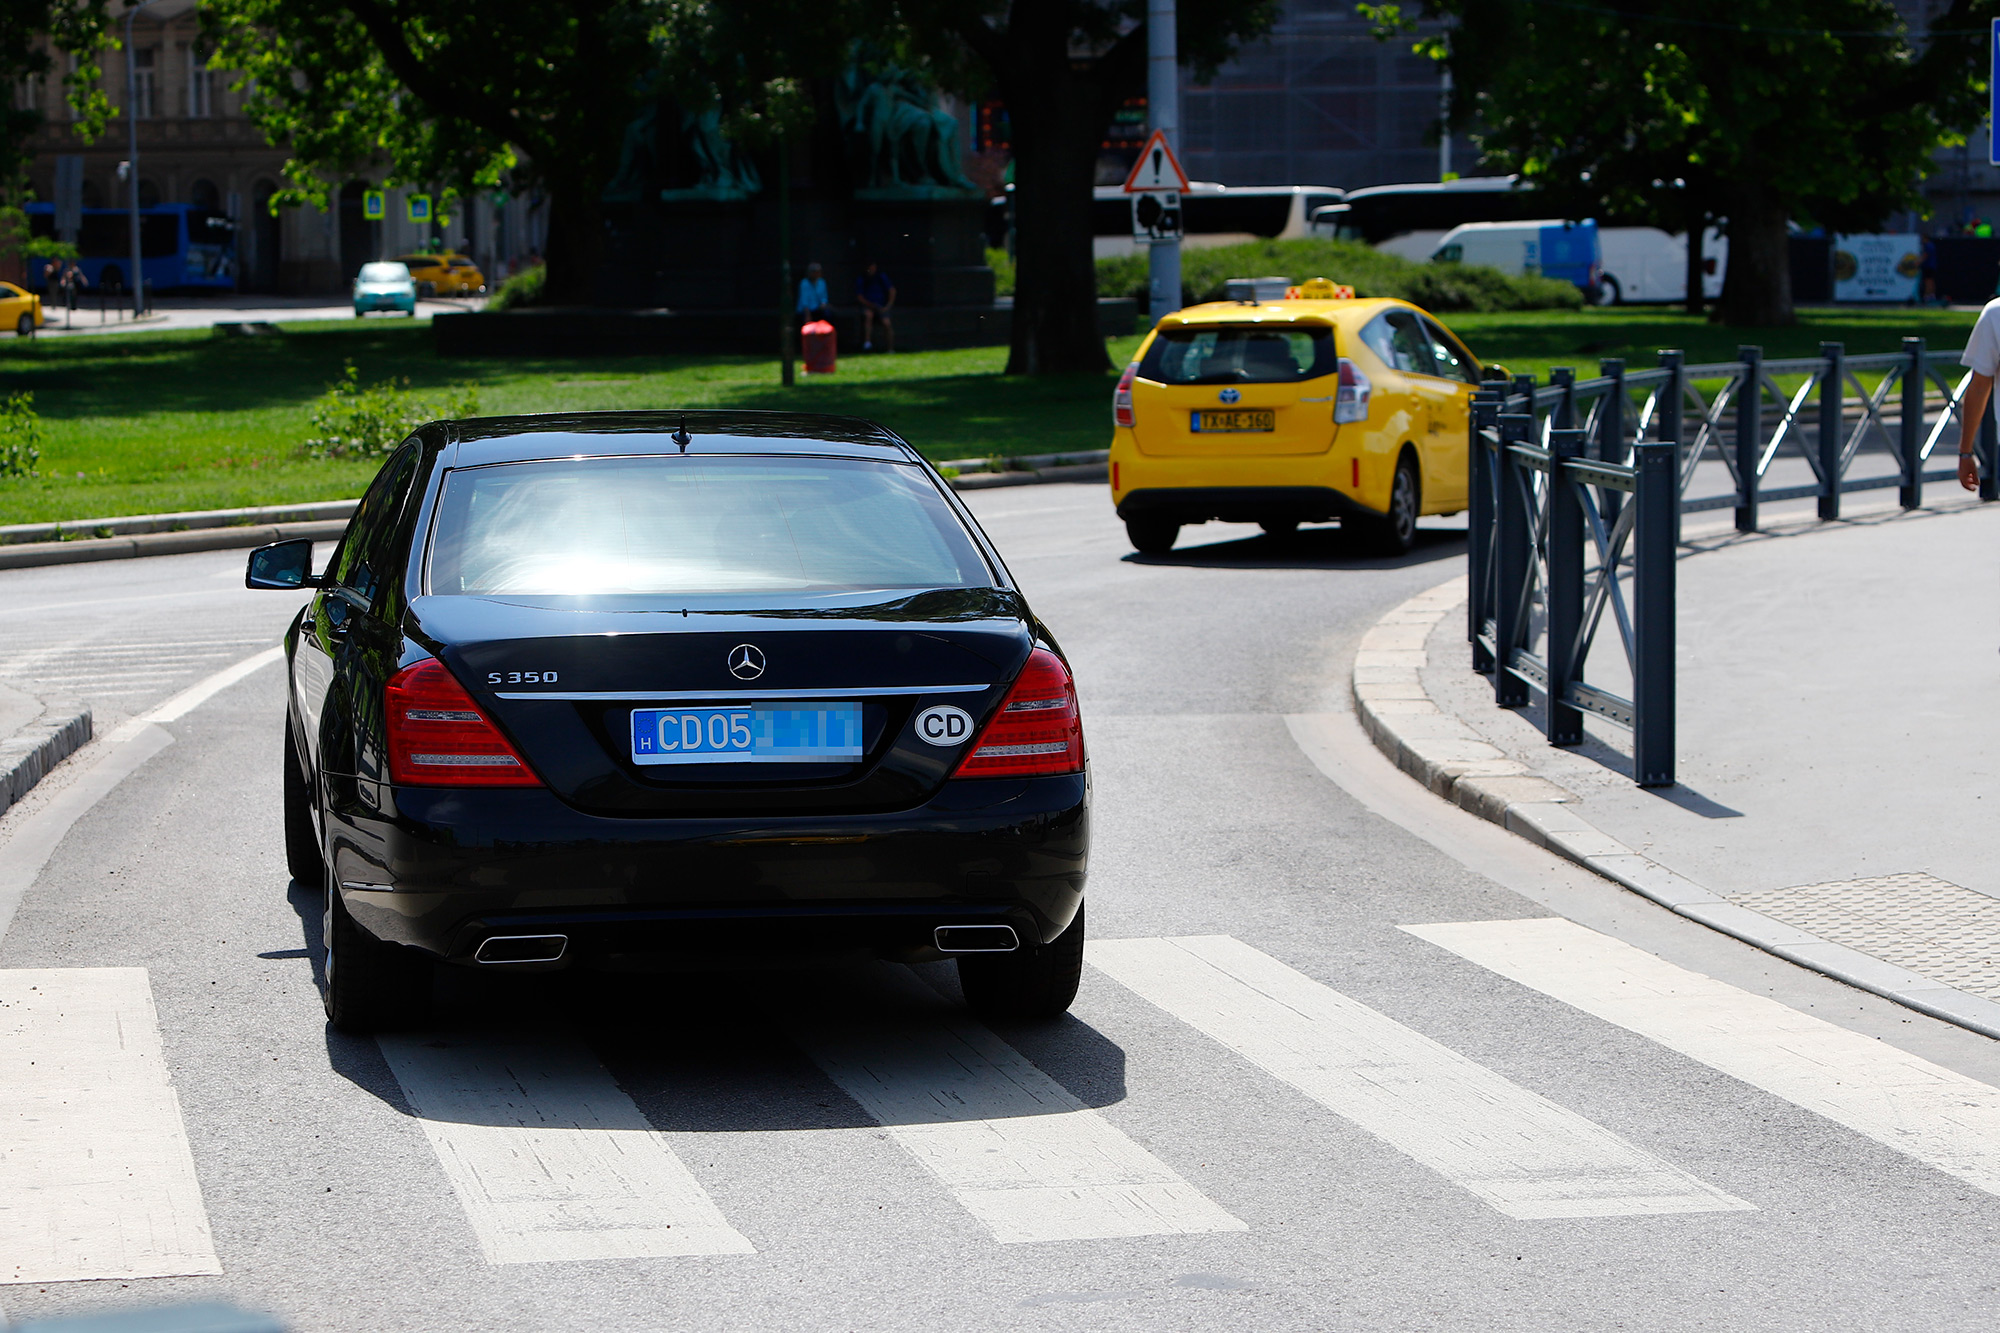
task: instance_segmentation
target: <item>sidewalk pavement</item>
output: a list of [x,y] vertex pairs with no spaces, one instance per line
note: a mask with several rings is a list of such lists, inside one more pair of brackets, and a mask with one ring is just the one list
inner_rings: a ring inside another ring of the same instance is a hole
[[[210,327],[222,323],[267,325],[299,321],[354,319],[351,302],[324,294],[296,296],[222,292],[212,296],[155,297],[149,314],[136,320],[131,313],[129,294],[122,305],[108,297],[100,310],[97,293],[88,293],[74,314],[50,302],[45,302],[46,323],[37,337],[64,337]],[[419,300],[416,319],[426,322],[435,313],[474,310],[482,308],[485,298],[429,299]],[[370,316],[374,318],[406,318],[401,316]]]
[[[1757,536],[1691,528],[1678,570],[1678,786],[1649,792],[1630,781],[1630,735],[1606,722],[1588,720],[1586,744],[1565,751],[1545,743],[1541,704],[1510,712],[1493,706],[1490,679],[1470,670],[1462,578],[1406,604],[1372,631],[1355,666],[1356,703],[1376,742],[1435,791],[1568,855],[1687,915],[1835,976],[2000,1037],[2000,713],[2000,509],[1953,495],[1922,511],[1877,510],[1834,523],[1788,522]],[[1631,687],[1608,613],[1586,675],[1618,693]]]
[[11,686],[0,684],[0,814],[18,801],[56,765],[92,738],[91,711],[73,703],[47,703]]

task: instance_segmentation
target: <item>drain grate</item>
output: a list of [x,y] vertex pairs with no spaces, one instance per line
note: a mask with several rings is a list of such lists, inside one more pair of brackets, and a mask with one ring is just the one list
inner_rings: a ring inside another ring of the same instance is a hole
[[2000,899],[1923,873],[1904,873],[1849,881],[1729,894],[1730,901],[1816,935],[1974,995],[2000,1000]]

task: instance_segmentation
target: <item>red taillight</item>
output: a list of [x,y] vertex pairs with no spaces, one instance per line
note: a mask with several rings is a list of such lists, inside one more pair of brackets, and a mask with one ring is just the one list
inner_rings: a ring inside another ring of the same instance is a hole
[[440,660],[427,659],[400,670],[388,683],[385,692],[390,778],[397,785],[463,787],[541,786],[541,782]]
[[1080,720],[1072,677],[1064,663],[1053,653],[1037,647],[1001,705],[953,776],[957,777],[999,777],[1074,773],[1083,767],[1083,747]]
[[1139,365],[1135,362],[1128,365],[1121,375],[1114,393],[1114,425],[1120,427],[1132,427],[1135,423],[1132,392],[1132,385]]
[[1366,421],[1369,413],[1369,403],[1372,392],[1372,381],[1358,365],[1347,357],[1338,359],[1338,377],[1333,421],[1337,424]]

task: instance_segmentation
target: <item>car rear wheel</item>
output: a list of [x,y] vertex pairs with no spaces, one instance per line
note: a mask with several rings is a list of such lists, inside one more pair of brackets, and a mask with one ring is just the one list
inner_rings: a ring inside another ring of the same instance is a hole
[[982,1017],[993,1019],[1052,1019],[1067,1011],[1078,990],[1084,954],[1085,913],[1082,905],[1068,928],[1051,943],[1022,947],[1010,953],[962,956],[957,960],[961,986],[971,1010]]
[[435,283],[428,281],[417,284],[417,293],[419,297],[427,299],[434,297],[436,293]]
[[1370,549],[1380,555],[1399,556],[1407,553],[1415,546],[1417,521],[1420,505],[1420,491],[1415,461],[1406,454],[1399,461],[1392,488],[1389,510],[1386,514],[1361,521],[1363,538]]
[[1157,555],[1168,553],[1175,544],[1181,525],[1170,521],[1144,518],[1133,518],[1125,521],[1129,539],[1133,547],[1142,554]]
[[421,1022],[428,1014],[430,1003],[431,964],[424,956],[404,947],[379,941],[359,928],[345,908],[330,866],[322,877],[326,894],[323,918],[324,958],[323,1004],[330,1024],[339,1031],[358,1034],[409,1026]]
[[288,720],[285,731],[282,782],[283,818],[287,868],[293,880],[308,886],[324,877],[323,859],[311,807],[311,788],[303,770],[292,727]]
[[33,336],[35,328],[34,320],[31,313],[22,313],[17,322],[17,335],[24,338]]

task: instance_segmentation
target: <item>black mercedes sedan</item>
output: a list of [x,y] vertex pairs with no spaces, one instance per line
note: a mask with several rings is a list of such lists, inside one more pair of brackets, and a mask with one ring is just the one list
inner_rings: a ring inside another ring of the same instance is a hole
[[336,1028],[358,1031],[415,1023],[426,1011],[435,963],[519,970],[676,968],[717,959],[875,957],[914,962],[955,958],[968,1003],[987,1016],[1055,1017],[1074,999],[1083,952],[1089,780],[1075,688],[1065,656],[1018,591],[993,546],[942,478],[898,435],[861,419],[776,413],[693,411],[524,416],[433,422],[388,457],[320,575],[305,540],[262,547],[249,556],[249,586],[313,591],[285,639],[290,672],[282,789],[288,867],[297,881],[324,883],[325,1009]]

